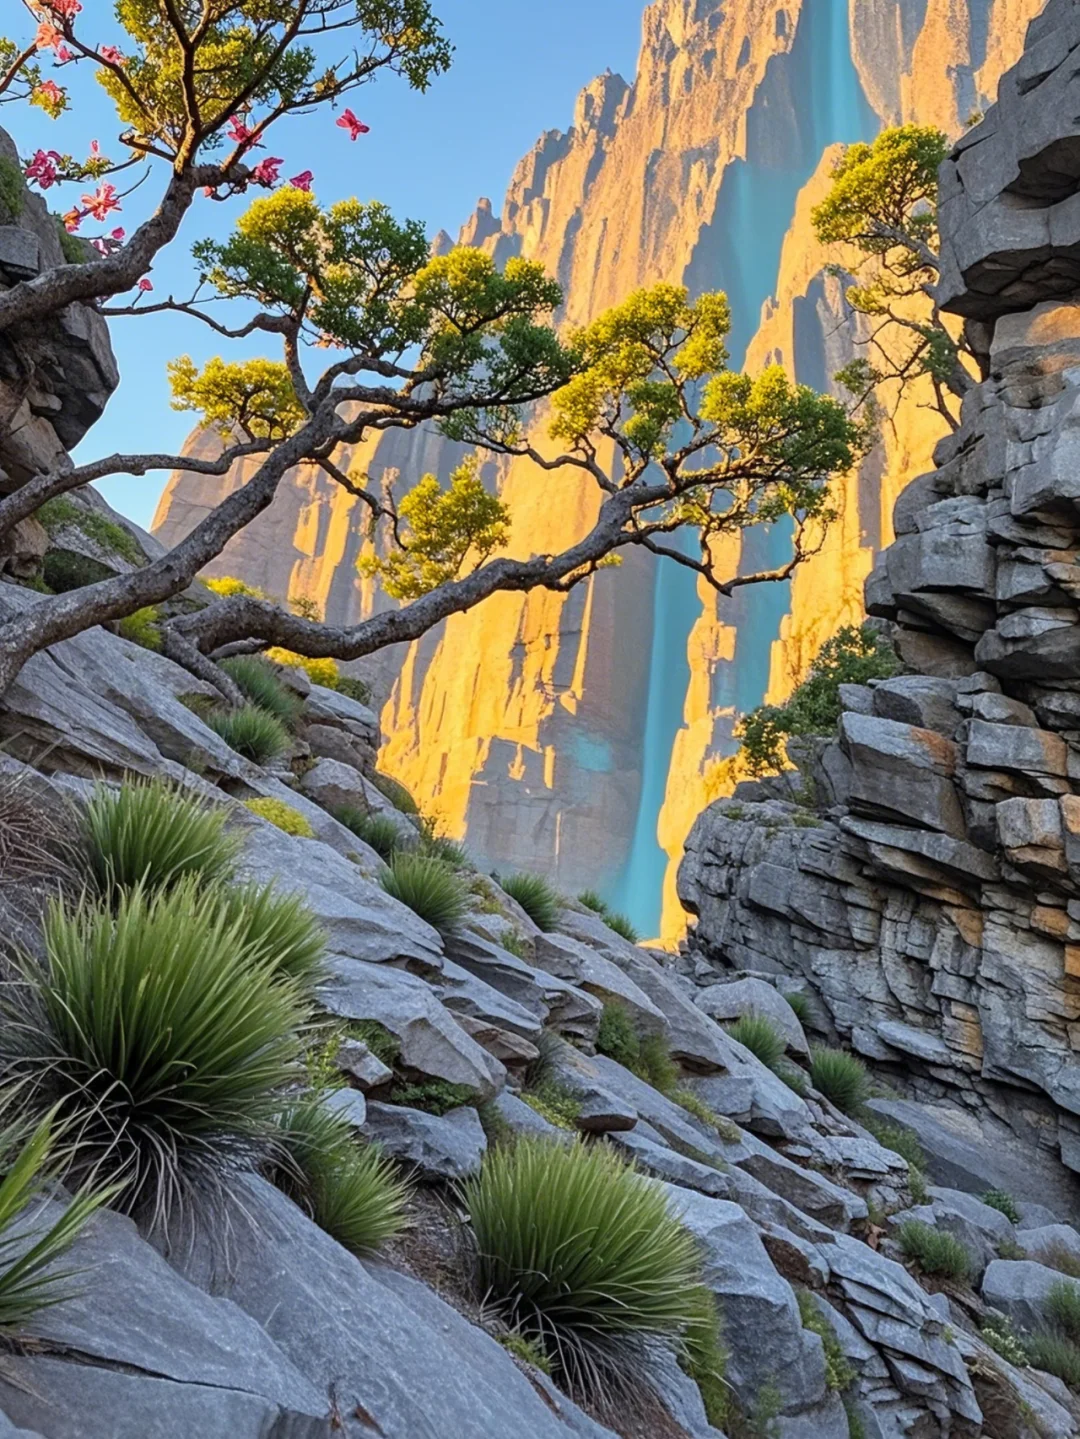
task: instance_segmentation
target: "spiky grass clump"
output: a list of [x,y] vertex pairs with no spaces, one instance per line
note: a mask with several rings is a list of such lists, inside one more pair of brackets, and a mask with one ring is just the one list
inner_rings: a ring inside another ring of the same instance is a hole
[[473,868],[472,860],[464,845],[439,832],[435,821],[426,818],[421,821],[419,844],[420,852],[441,860],[455,870],[464,870]]
[[150,651],[160,652],[163,644],[159,623],[161,614],[158,606],[146,606],[119,620],[117,630],[121,637]]
[[272,665],[263,656],[247,655],[223,660],[221,666],[246,698],[260,709],[272,715],[287,727],[292,727],[299,717],[302,707],[301,699],[288,689]]
[[351,1125],[327,1108],[320,1095],[307,1095],[291,1103],[280,1116],[279,1157],[274,1182],[307,1212],[318,1225],[351,1252],[362,1255],[373,1252],[404,1229],[408,1191],[390,1161],[382,1157],[376,1148],[357,1145]]
[[1048,1292],[1046,1300],[1046,1312],[1051,1322],[1075,1342],[1080,1343],[1080,1285],[1066,1280],[1062,1280],[1054,1283]]
[[897,1239],[906,1258],[915,1263],[924,1274],[940,1276],[962,1282],[968,1280],[973,1270],[971,1255],[954,1235],[917,1220],[910,1220],[901,1225],[897,1233]]
[[864,1064],[855,1056],[844,1051],[816,1046],[811,1052],[811,1080],[813,1087],[844,1113],[853,1114],[860,1109],[870,1094],[869,1078]]
[[749,1012],[727,1026],[727,1033],[735,1040],[749,1050],[770,1069],[775,1069],[785,1055],[786,1045],[784,1038],[766,1016]]
[[272,824],[285,833],[299,838],[314,838],[315,832],[309,820],[299,811],[278,798],[272,797],[259,797],[244,802],[246,807],[250,812]]
[[669,1211],[664,1192],[635,1173],[614,1151],[602,1147],[562,1146],[522,1137],[515,1146],[487,1156],[480,1174],[462,1187],[477,1246],[480,1291],[490,1295],[512,1328],[539,1344],[563,1382],[576,1391],[597,1395],[624,1372],[636,1340],[683,1335],[701,1316],[692,1297],[701,1280],[694,1238]]
[[16,1013],[8,1018],[13,1077],[21,1081],[29,1103],[51,1108],[71,1127],[77,1173],[94,1169],[125,1184],[121,1200],[124,1209],[150,1208],[154,1220],[162,1218],[197,1180],[213,1179],[264,1141],[278,1103],[276,1093],[296,1076],[306,1006],[297,987],[282,975],[275,958],[245,946],[243,929],[189,879],[165,892],[151,893],[139,887],[121,894],[113,910],[86,900],[75,909],[53,904],[44,926],[45,959],[24,961]]
[[606,902],[595,890],[587,890],[580,893],[577,897],[579,901],[584,907],[605,918],[609,910]]
[[616,1002],[609,1002],[604,1005],[599,1023],[596,1041],[597,1051],[628,1069],[633,1070],[638,1064],[640,1057],[640,1040],[633,1021],[625,1006]]
[[1046,1332],[1031,1336],[1024,1342],[1028,1361],[1034,1367],[1057,1377],[1075,1392],[1080,1393],[1080,1346],[1062,1334]]
[[[56,1263],[65,1254],[95,1211],[115,1195],[114,1188],[84,1187],[67,1204],[61,1216],[48,1226],[38,1227],[21,1222],[30,1204],[61,1176],[63,1165],[54,1114],[46,1113],[34,1127],[18,1120],[7,1123],[0,1132],[0,1171],[4,1176],[0,1186],[0,1334],[10,1338],[41,1310],[62,1302],[67,1296],[69,1275],[57,1270]],[[11,1095],[0,1101],[0,1110],[10,1112]]]
[[698,1386],[709,1423],[717,1428],[728,1426],[732,1418],[732,1390],[726,1378],[728,1355],[723,1342],[722,1328],[715,1297],[704,1285],[698,1285],[690,1297],[696,1314],[684,1333],[682,1367]]
[[85,881],[85,862],[77,835],[77,822],[65,803],[52,800],[44,802],[36,791],[39,778],[30,771],[20,771],[0,776],[0,889],[13,888],[55,894],[76,889]]
[[635,945],[639,943],[640,935],[627,916],[615,911],[609,911],[605,917],[605,922],[608,927],[630,943]]
[[239,836],[226,833],[227,812],[186,793],[170,783],[158,779],[128,783],[115,790],[101,788],[95,792],[83,815],[82,836],[90,870],[101,893],[113,893],[142,883],[147,889],[167,889],[190,877],[211,884],[228,878],[235,864],[240,844]]
[[468,910],[468,894],[457,873],[441,861],[424,855],[400,852],[395,854],[381,880],[383,888],[394,898],[405,904],[442,934],[453,933],[460,925]]
[[782,993],[782,997],[796,1016],[802,1026],[807,1026],[813,1018],[813,1006],[809,995],[801,991],[793,991],[786,993]]
[[305,987],[312,987],[320,978],[327,937],[318,921],[299,894],[284,893],[272,882],[264,886],[254,883],[217,890],[213,898],[239,943],[254,962],[272,964],[277,972]]
[[499,877],[498,881],[504,892],[516,901],[538,928],[546,933],[555,929],[562,906],[561,897],[542,876],[526,872],[522,872],[511,876]]
[[1016,1202],[1012,1195],[1000,1189],[990,1189],[980,1196],[982,1202],[1001,1213],[1015,1225],[1020,1223],[1021,1215]]
[[278,718],[253,704],[249,703],[238,708],[211,712],[205,721],[228,746],[255,764],[266,765],[283,756],[290,748],[291,740],[288,731]]
[[395,855],[411,847],[402,830],[401,826],[388,815],[366,810],[354,805],[345,805],[334,811],[334,817],[362,841],[370,846],[385,862],[390,863]]
[[397,779],[381,772],[377,772],[371,776],[372,781],[388,801],[403,814],[419,817],[419,807],[409,790]]
[[918,1138],[912,1130],[903,1125],[885,1120],[871,1112],[860,1116],[860,1122],[877,1141],[882,1146],[901,1156],[909,1165],[921,1170],[926,1170],[926,1157]]

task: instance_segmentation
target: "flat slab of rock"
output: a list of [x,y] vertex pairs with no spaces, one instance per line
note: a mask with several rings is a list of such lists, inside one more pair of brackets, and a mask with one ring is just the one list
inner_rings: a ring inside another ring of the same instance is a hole
[[388,1155],[402,1163],[415,1167],[420,1177],[430,1181],[446,1181],[463,1179],[479,1171],[487,1147],[486,1136],[475,1109],[464,1106],[441,1116],[402,1106],[371,1101],[367,1107],[366,1134]]

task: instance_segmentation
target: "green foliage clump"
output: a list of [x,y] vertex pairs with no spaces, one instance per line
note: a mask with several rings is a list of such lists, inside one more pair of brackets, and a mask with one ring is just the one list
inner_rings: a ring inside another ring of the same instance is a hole
[[726,1026],[728,1034],[736,1041],[752,1052],[767,1067],[775,1070],[783,1058],[786,1050],[786,1042],[783,1036],[766,1016],[755,1013],[748,1013]]
[[822,1047],[816,1047],[811,1050],[810,1074],[812,1086],[844,1113],[853,1114],[860,1110],[869,1095],[869,1078],[864,1064],[855,1056],[844,1051]]
[[56,224],[58,238],[65,263],[70,264],[84,263],[96,257],[96,253],[87,241],[78,236],[67,231],[63,219],[59,214],[52,216]]
[[442,1116],[455,1109],[476,1104],[476,1092],[469,1086],[436,1079],[413,1083],[398,1083],[391,1090],[389,1096],[390,1102],[401,1106],[425,1111],[437,1116]]
[[162,639],[159,625],[161,609],[157,606],[146,606],[121,619],[116,626],[121,637],[151,651],[160,652],[162,648]]
[[596,891],[587,890],[578,895],[579,902],[602,918],[608,927],[632,944],[638,944],[640,937],[638,932],[627,917],[619,912],[613,911]]
[[925,1171],[926,1157],[916,1134],[906,1126],[883,1119],[871,1111],[860,1116],[860,1121],[870,1134],[884,1147],[899,1155],[908,1162],[909,1166]]
[[334,817],[374,850],[385,862],[390,863],[398,853],[411,847],[402,832],[401,826],[388,815],[364,809],[356,805],[346,805],[334,810]]
[[514,1358],[525,1364],[533,1367],[550,1376],[553,1368],[552,1361],[536,1341],[516,1331],[510,1331],[498,1336],[498,1341]]
[[[1075,1250],[1060,1242],[1056,1241],[1041,1248],[1032,1257],[1045,1266],[1056,1270],[1075,1279],[1080,1279],[1080,1255]],[[1028,1257],[1026,1249],[1015,1257],[1024,1258]],[[999,1250],[999,1257],[1009,1257]]]
[[463,568],[478,569],[495,551],[508,543],[510,531],[510,511],[503,501],[486,489],[480,476],[478,461],[470,456],[455,471],[446,490],[434,474],[425,475],[398,503],[400,548],[391,549],[386,555],[365,554],[358,563],[361,574],[379,578],[386,593],[401,601],[413,600],[461,576]]
[[285,833],[299,838],[314,838],[314,830],[309,820],[300,812],[280,799],[273,797],[258,797],[244,802],[245,808],[254,815],[267,821]]
[[510,1326],[537,1343],[552,1361],[558,1377],[572,1389],[597,1394],[607,1373],[618,1372],[626,1338],[681,1337],[701,1315],[692,1297],[701,1282],[695,1240],[670,1212],[664,1192],[635,1173],[613,1150],[576,1144],[564,1146],[522,1137],[514,1147],[489,1153],[479,1175],[464,1184],[462,1194],[476,1241],[479,1287],[499,1307]]
[[614,1002],[604,1004],[597,1032],[596,1047],[599,1052],[632,1071],[638,1064],[640,1057],[640,1041],[633,1020],[624,1005]]
[[909,1220],[902,1224],[897,1231],[897,1239],[906,1258],[915,1263],[924,1274],[940,1276],[962,1282],[969,1280],[973,1267],[971,1256],[961,1242],[951,1234],[918,1220]]
[[725,1143],[739,1143],[742,1137],[738,1126],[728,1118],[717,1114],[690,1088],[677,1088],[671,1094],[671,1098],[690,1114],[708,1127],[716,1131]]
[[258,765],[267,765],[283,756],[290,748],[291,740],[287,730],[279,720],[259,707],[249,703],[244,706],[211,712],[205,721],[226,744],[244,757]]
[[581,1104],[569,1091],[552,1079],[542,1079],[521,1092],[521,1097],[538,1115],[556,1128],[570,1131],[575,1129],[581,1113]]
[[465,870],[472,868],[472,861],[465,846],[445,835],[437,833],[434,824],[429,820],[423,820],[419,842],[419,848],[422,853],[439,860],[456,870]]
[[68,498],[61,496],[47,501],[39,507],[35,516],[51,536],[68,526],[74,527],[87,537],[96,541],[102,548],[119,556],[133,565],[145,565],[146,558],[134,537],[124,526],[95,511],[81,507]]
[[[115,1187],[84,1186],[67,1204],[59,1218],[47,1226],[36,1226],[27,1211],[64,1173],[64,1157],[54,1113],[46,1113],[34,1126],[20,1120],[8,1121],[0,1131],[0,1296],[0,1334],[11,1340],[40,1310],[62,1302],[69,1295],[68,1274],[58,1271],[57,1265],[96,1210],[115,1196]],[[13,1097],[9,1094],[0,1101],[0,1110],[10,1113]]]
[[425,855],[396,852],[381,879],[382,887],[394,898],[405,904],[442,934],[452,934],[460,926],[468,911],[468,897],[466,889],[457,873],[442,861]]
[[1043,1332],[1030,1336],[1025,1342],[1026,1356],[1031,1366],[1057,1377],[1076,1393],[1080,1393],[1080,1346],[1061,1333]]
[[601,896],[596,891],[590,890],[582,891],[577,897],[582,905],[604,918],[608,911],[608,906]]
[[368,1019],[353,1021],[347,1026],[347,1036],[365,1044],[374,1056],[390,1069],[394,1068],[400,1056],[401,1041],[378,1021]]
[[813,1020],[813,1006],[810,996],[801,990],[782,993],[782,997],[791,1009],[801,1024],[805,1027]]
[[372,693],[370,685],[357,677],[338,674],[333,685],[329,687],[364,706],[370,706],[372,699]]
[[807,734],[830,735],[835,731],[841,714],[839,691],[841,684],[865,684],[869,679],[890,677],[898,671],[898,662],[888,640],[868,623],[858,628],[850,626],[842,628],[822,646],[808,676],[783,705],[761,705],[741,721],[742,756],[753,776],[783,770],[786,760],[785,742],[788,738]]
[[709,1423],[717,1429],[730,1424],[732,1392],[726,1378],[728,1355],[723,1342],[722,1329],[715,1296],[703,1285],[696,1285],[691,1297],[693,1315],[684,1333],[680,1365],[698,1386]]
[[839,1392],[846,1390],[855,1379],[855,1371],[847,1359],[836,1335],[835,1329],[824,1311],[824,1307],[808,1290],[798,1289],[796,1293],[803,1328],[819,1336],[823,1344],[826,1366],[826,1382],[830,1389]]
[[291,1103],[280,1116],[274,1182],[307,1212],[318,1225],[352,1253],[363,1255],[373,1252],[404,1229],[408,1191],[391,1164],[374,1147],[357,1145],[350,1123],[328,1109],[321,1095],[305,1095]]
[[23,961],[16,1023],[11,1026],[12,1068],[29,1107],[51,1110],[78,1135],[73,1168],[121,1182],[124,1209],[149,1208],[156,1219],[165,1215],[194,1181],[220,1183],[231,1164],[243,1163],[267,1136],[282,1089],[298,1076],[299,1032],[306,1016],[306,1002],[268,954],[247,948],[237,925],[190,877],[158,893],[140,887],[121,893],[112,909],[87,899],[73,909],[54,903],[44,922],[44,959]]
[[18,164],[5,156],[0,156],[0,219],[4,223],[11,223],[22,213],[27,192],[26,182]]
[[1011,1194],[1000,1189],[990,1189],[980,1196],[982,1202],[1001,1213],[1014,1224],[1020,1224],[1021,1215],[1015,1200]]
[[278,972],[308,989],[320,978],[326,946],[326,935],[317,919],[299,894],[282,893],[273,882],[262,886],[253,882],[240,886],[220,887],[206,895],[206,903],[215,905],[235,932],[237,941],[256,962],[269,964]]
[[1080,1343],[1080,1286],[1065,1279],[1054,1283],[1048,1293],[1046,1300],[1046,1312],[1050,1320],[1054,1324],[1073,1341]]
[[240,655],[221,661],[221,667],[250,702],[275,717],[286,727],[294,726],[302,709],[302,700],[285,686],[269,661],[259,655]]
[[656,1031],[643,1035],[640,1040],[638,1061],[635,1071],[639,1077],[663,1094],[670,1095],[674,1090],[680,1076],[680,1069],[672,1057],[667,1036]]
[[537,927],[545,933],[555,929],[562,906],[561,898],[545,878],[531,873],[521,872],[507,877],[498,876],[498,882],[503,891],[518,903]]
[[983,1320],[980,1330],[981,1337],[998,1355],[1014,1366],[1020,1368],[1028,1367],[1029,1358],[1025,1343],[1015,1332],[1009,1319],[1003,1315],[991,1313]]
[[398,779],[377,771],[371,777],[372,781],[382,794],[396,809],[407,815],[418,817],[420,813],[418,805],[409,790]]
[[103,787],[96,790],[82,815],[82,838],[91,874],[102,893],[108,894],[143,883],[149,889],[168,888],[191,876],[207,884],[229,878],[235,866],[241,837],[225,832],[228,816],[224,808],[210,808],[202,798],[190,795],[165,780],[155,779],[131,781],[114,790]]

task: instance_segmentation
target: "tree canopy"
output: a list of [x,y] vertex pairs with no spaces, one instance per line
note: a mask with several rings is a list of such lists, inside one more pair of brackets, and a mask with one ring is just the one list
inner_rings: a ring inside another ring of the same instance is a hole
[[[663,283],[642,289],[580,330],[565,334],[556,322],[563,294],[537,263],[517,257],[500,266],[479,248],[432,255],[423,225],[354,199],[320,205],[312,170],[283,179],[268,137],[293,116],[324,110],[337,142],[348,147],[369,129],[343,101],[380,74],[397,75],[421,91],[448,67],[452,50],[426,0],[118,0],[110,35],[87,35],[80,0],[33,0],[27,30],[0,48],[0,101],[38,105],[62,122],[73,103],[64,80],[70,67],[91,67],[115,106],[124,158],[113,161],[94,140],[84,161],[56,149],[23,156],[24,177],[42,191],[70,183],[83,191],[63,222],[90,246],[69,261],[0,292],[0,337],[18,335],[79,300],[115,319],[145,324],[153,314],[180,314],[221,337],[223,354],[200,365],[184,355],[169,365],[173,402],[220,436],[218,456],[115,455],[84,464],[60,463],[0,501],[0,535],[50,500],[107,475],[174,469],[219,476],[246,458],[245,479],[160,560],[43,601],[0,627],[0,691],[35,651],[86,628],[167,603],[273,500],[285,475],[298,464],[316,464],[363,507],[371,543],[363,567],[399,605],[352,626],[334,627],[249,592],[218,594],[205,608],[162,613],[159,630],[164,651],[235,699],[235,688],[213,659],[225,649],[279,647],[313,658],[351,659],[406,639],[502,590],[568,590],[636,545],[691,568],[721,591],[785,577],[817,546],[830,519],[829,481],[857,461],[870,435],[837,400],[796,384],[777,366],[750,377],[727,368],[727,298]],[[559,554],[506,555],[513,517],[491,485],[487,465],[504,457],[529,459],[540,473],[571,472],[597,493],[596,520],[577,542]],[[467,450],[447,482],[419,473],[379,484],[340,460],[347,449],[388,430],[432,427]],[[148,275],[190,209],[238,197],[249,200],[228,236],[194,243],[192,294],[159,296]],[[794,529],[791,560],[771,570],[732,576],[716,572],[714,540],[726,533],[782,519]],[[130,237],[111,217],[128,202],[131,175],[155,184],[154,201]],[[267,355],[243,358],[228,342],[264,336]],[[669,538],[682,527],[697,533],[696,556]]]

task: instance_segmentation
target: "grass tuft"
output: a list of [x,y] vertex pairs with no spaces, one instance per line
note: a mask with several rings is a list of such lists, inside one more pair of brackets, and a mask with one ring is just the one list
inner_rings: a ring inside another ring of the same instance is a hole
[[350,1124],[327,1108],[320,1095],[308,1095],[291,1103],[280,1116],[275,1183],[306,1211],[317,1224],[352,1253],[361,1255],[373,1252],[404,1229],[408,1191],[391,1162],[381,1156],[376,1148],[357,1144]]
[[283,756],[290,748],[291,740],[287,730],[280,720],[250,702],[242,707],[210,712],[205,721],[228,746],[255,764],[266,765]]
[[904,1255],[926,1275],[936,1275],[962,1282],[970,1278],[973,1268],[971,1256],[961,1242],[953,1235],[917,1220],[909,1220],[900,1226],[896,1237]]
[[862,1107],[869,1095],[869,1078],[864,1064],[855,1056],[845,1051],[816,1046],[811,1051],[810,1077],[813,1087],[845,1114],[853,1114]]
[[1013,1196],[1007,1192],[1000,1189],[990,1189],[980,1196],[982,1202],[988,1206],[1000,1212],[1014,1224],[1020,1223],[1021,1217],[1019,1209]]
[[1080,1393],[1080,1347],[1063,1335],[1046,1332],[1031,1336],[1025,1342],[1026,1357],[1031,1365],[1062,1380],[1074,1392]]
[[95,791],[83,815],[82,835],[90,870],[100,892],[107,894],[142,883],[149,889],[167,889],[191,876],[207,884],[228,878],[235,865],[241,837],[225,833],[228,814],[224,808],[211,808],[201,797],[195,797],[160,779],[129,782],[116,790],[101,788]]
[[393,777],[377,771],[371,777],[372,781],[387,800],[402,813],[419,818],[419,806],[406,786]]
[[804,992],[798,991],[793,991],[789,993],[783,993],[782,997],[796,1016],[802,1026],[807,1026],[813,1020],[813,1006],[810,996]]
[[1080,1285],[1065,1279],[1054,1283],[1048,1292],[1046,1300],[1046,1312],[1051,1322],[1059,1328],[1074,1342],[1080,1343]]
[[268,660],[258,655],[243,655],[221,661],[221,667],[249,701],[260,709],[273,716],[285,726],[291,728],[298,720],[302,707],[300,698],[288,689]]
[[633,1071],[640,1061],[640,1040],[633,1021],[625,1006],[615,1001],[604,1004],[597,1032],[596,1047],[598,1052]]
[[398,851],[392,858],[381,880],[383,888],[394,898],[405,904],[442,934],[453,933],[460,926],[468,911],[468,893],[458,874],[440,860],[423,855]]
[[766,1016],[749,1012],[727,1026],[727,1031],[731,1038],[749,1050],[767,1067],[775,1070],[784,1056],[786,1049],[785,1039]]
[[389,1102],[405,1107],[421,1110],[437,1116],[443,1116],[455,1109],[476,1104],[477,1093],[469,1086],[436,1079],[413,1083],[398,1083],[389,1092]]
[[388,815],[366,810],[357,805],[344,805],[334,811],[334,817],[360,839],[371,847],[388,864],[396,854],[411,847],[398,824]]
[[311,988],[321,976],[327,936],[300,894],[283,893],[272,882],[262,886],[252,882],[245,885],[220,889],[213,897],[228,924],[234,926],[238,941],[256,961],[269,963],[281,974],[303,986]]
[[829,1389],[838,1392],[848,1389],[856,1376],[856,1372],[847,1359],[826,1312],[827,1306],[815,1298],[808,1290],[798,1289],[796,1293],[803,1328],[821,1338],[824,1350],[826,1366],[826,1382]]
[[477,1249],[479,1290],[491,1296],[510,1326],[541,1347],[561,1381],[575,1392],[603,1396],[610,1378],[624,1373],[630,1358],[626,1340],[683,1336],[701,1315],[693,1297],[700,1286],[699,1259],[694,1239],[670,1212],[663,1190],[643,1179],[611,1149],[574,1144],[567,1147],[522,1137],[514,1147],[489,1153],[479,1175],[464,1185],[461,1193],[472,1224]]
[[505,893],[516,901],[541,931],[549,932],[555,929],[562,907],[562,899],[543,876],[524,872],[510,876],[498,878],[498,882]]
[[307,838],[314,838],[314,830],[309,820],[300,812],[280,799],[272,797],[259,797],[245,802],[245,808],[255,815],[267,821],[285,833],[296,837]]
[[121,619],[116,626],[121,637],[145,649],[155,652],[161,652],[163,643],[159,624],[161,612],[158,606],[146,606]]

